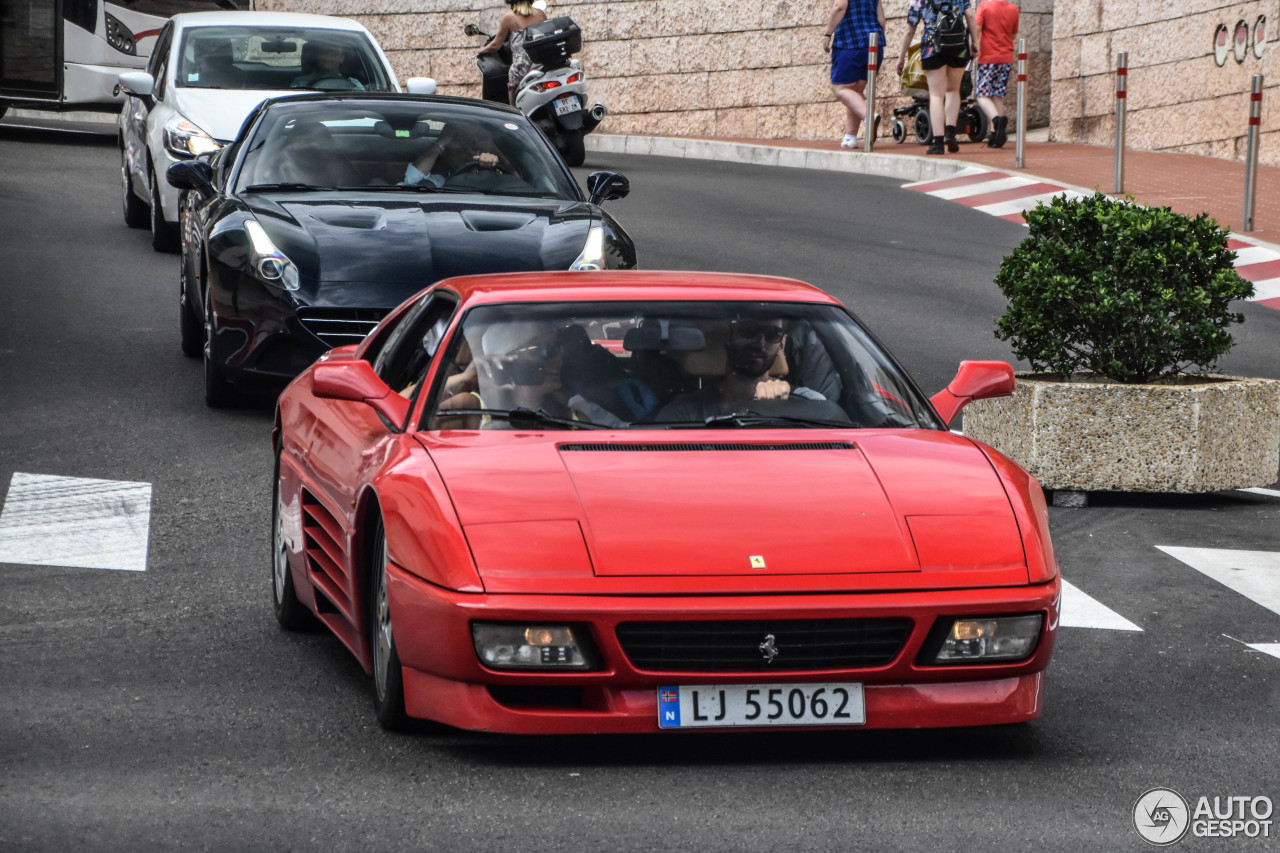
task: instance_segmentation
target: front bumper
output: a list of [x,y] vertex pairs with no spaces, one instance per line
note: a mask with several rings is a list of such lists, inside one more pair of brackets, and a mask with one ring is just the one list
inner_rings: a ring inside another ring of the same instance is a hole
[[[1018,588],[889,593],[758,596],[672,597],[469,595],[445,591],[391,565],[388,592],[409,715],[467,729],[512,733],[634,733],[659,731],[657,690],[661,686],[725,683],[861,682],[865,690],[866,728],[901,728],[1009,724],[1034,719],[1041,714],[1045,671],[1052,652],[1058,621],[1060,582]],[[852,617],[907,617],[913,625],[904,645],[888,665],[861,669],[788,670],[771,668],[766,672],[653,672],[634,667],[617,639],[617,624],[630,621],[694,620],[844,619]],[[481,666],[472,647],[470,624],[472,620],[587,624],[602,661],[602,668],[592,672],[497,672]],[[1038,648],[1029,659],[1015,663],[920,665],[916,660],[936,619],[941,616],[1044,613]]]

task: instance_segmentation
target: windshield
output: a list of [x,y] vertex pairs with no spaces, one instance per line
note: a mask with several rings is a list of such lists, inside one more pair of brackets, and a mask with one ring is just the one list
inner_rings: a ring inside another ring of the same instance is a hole
[[236,186],[238,192],[290,187],[357,188],[373,191],[410,194],[455,192],[575,200],[579,198],[575,185],[540,135],[522,116],[492,112],[463,105],[406,101],[359,101],[283,103],[272,106],[252,132]]
[[393,91],[393,87],[380,59],[368,37],[363,32],[322,29],[278,27],[219,26],[193,28],[185,30],[179,55],[176,83],[177,87],[249,90],[346,90]]
[[467,313],[449,345],[422,423],[429,429],[518,429],[859,428],[943,428],[910,380],[857,322],[838,305],[723,301],[719,302],[630,302],[525,304],[476,307]]

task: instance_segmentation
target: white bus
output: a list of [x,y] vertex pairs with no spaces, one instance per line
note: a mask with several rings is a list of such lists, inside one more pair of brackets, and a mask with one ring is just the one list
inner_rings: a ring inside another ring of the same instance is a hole
[[253,0],[51,0],[0,0],[0,116],[10,107],[61,110],[96,110],[118,112],[122,102],[116,84],[120,71],[144,68],[163,24],[170,16],[183,12],[249,9]]

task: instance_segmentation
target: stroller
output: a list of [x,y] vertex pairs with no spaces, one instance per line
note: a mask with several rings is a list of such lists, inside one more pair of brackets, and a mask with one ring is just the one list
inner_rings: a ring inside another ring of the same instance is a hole
[[[900,92],[911,96],[914,100],[910,105],[893,109],[892,136],[895,142],[903,143],[907,137],[907,124],[910,123],[916,140],[919,144],[928,144],[932,136],[926,78],[920,62],[921,42],[917,40],[910,45],[900,84]],[[975,144],[986,139],[989,128],[989,119],[972,96],[973,86],[971,75],[972,63],[965,71],[961,84],[961,106],[957,122],[957,137],[966,137]]]

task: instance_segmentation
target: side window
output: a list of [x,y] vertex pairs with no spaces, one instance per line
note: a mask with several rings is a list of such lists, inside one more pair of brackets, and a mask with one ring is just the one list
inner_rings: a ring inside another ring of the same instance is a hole
[[425,375],[432,359],[436,356],[457,306],[453,297],[435,293],[422,306],[400,323],[374,360],[374,369],[389,387],[407,397],[412,395]]
[[165,25],[153,51],[147,69],[154,79],[153,97],[157,100],[162,100],[165,93],[170,50],[173,41],[174,25],[170,23]]

